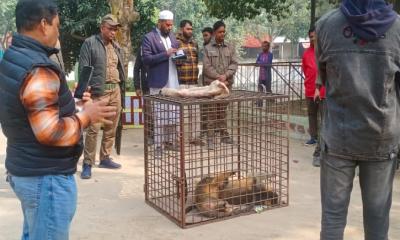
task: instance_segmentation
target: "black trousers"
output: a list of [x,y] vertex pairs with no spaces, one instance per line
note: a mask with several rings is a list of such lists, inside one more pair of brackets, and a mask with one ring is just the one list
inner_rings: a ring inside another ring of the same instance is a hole
[[323,114],[323,100],[318,100],[316,101],[312,98],[307,97],[308,121],[309,119],[309,133],[311,137],[311,138],[318,139],[318,135],[319,126],[322,120]]

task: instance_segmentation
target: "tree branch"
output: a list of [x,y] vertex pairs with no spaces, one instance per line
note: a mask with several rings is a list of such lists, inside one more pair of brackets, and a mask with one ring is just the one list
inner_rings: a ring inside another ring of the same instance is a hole
[[73,38],[77,40],[84,41],[85,41],[86,37],[81,36],[74,33],[75,32],[70,32],[69,35]]

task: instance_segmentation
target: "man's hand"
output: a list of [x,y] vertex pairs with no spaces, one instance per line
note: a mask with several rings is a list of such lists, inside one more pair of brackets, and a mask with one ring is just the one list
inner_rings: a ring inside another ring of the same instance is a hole
[[136,89],[138,90],[135,90],[137,96],[142,96],[142,92],[141,89]]
[[83,94],[82,100],[83,102],[84,103],[88,101],[92,101],[91,96],[91,92],[90,94],[91,87],[89,86]]
[[84,92],[83,95],[82,99],[74,99],[77,100],[76,103],[76,107],[78,111],[81,111],[84,104],[86,102],[92,101],[91,97],[90,88],[89,86],[87,90],[87,91]]
[[169,50],[168,48],[167,55],[170,57],[177,52],[177,49],[173,48],[170,48]]
[[320,100],[320,92],[318,88],[316,88],[314,95],[314,101],[319,100]]
[[90,120],[91,123],[95,123],[102,122],[102,123],[111,125],[113,123],[111,120],[107,120],[107,118],[111,118],[115,116],[116,116],[116,114],[117,108],[113,106],[107,106],[107,102],[105,101],[88,101],[84,103],[83,107],[83,111],[89,116]]

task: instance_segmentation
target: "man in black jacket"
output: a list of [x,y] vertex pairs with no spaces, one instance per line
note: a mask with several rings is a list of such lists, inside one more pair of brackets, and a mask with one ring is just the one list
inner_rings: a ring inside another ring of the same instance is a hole
[[[100,27],[101,33],[87,38],[81,48],[79,63],[80,73],[83,66],[94,66],[94,72],[90,81],[91,93],[95,100],[102,100],[108,102],[108,106],[114,106],[118,108],[117,116],[112,119],[113,125],[103,126],[103,133],[100,150],[100,161],[99,168],[119,169],[121,165],[113,161],[110,156],[114,142],[122,104],[121,94],[124,89],[125,75],[123,67],[122,56],[120,48],[114,40],[117,30],[120,25],[114,16],[109,14],[102,18],[102,22]],[[102,124],[92,124],[87,131],[85,142],[83,166],[81,178],[86,179],[91,178],[91,168],[95,163],[97,136]]]
[[[137,52],[134,68],[134,80],[133,78],[135,90],[137,96],[141,96],[150,94],[150,89],[149,89],[147,77],[148,73],[148,66],[143,63],[142,55],[142,51],[141,47],[140,47]],[[148,115],[149,126],[150,138],[148,138],[147,143],[151,145],[154,143],[154,138],[153,134],[154,130],[154,120],[151,114]],[[148,109],[148,113],[152,110]]]
[[0,121],[3,132],[7,139],[7,153],[5,163],[7,170],[7,178],[13,190],[21,203],[24,219],[22,239],[68,239],[70,225],[76,209],[77,199],[77,190],[74,176],[79,158],[83,150],[82,141],[82,135],[83,129],[92,123],[102,121],[106,118],[115,116],[115,107],[106,107],[104,102],[91,102],[89,93],[84,94],[82,111],[76,112],[75,103],[67,84],[64,73],[56,63],[50,60],[48,56],[59,52],[55,47],[59,34],[59,19],[57,7],[52,0],[20,0],[16,7],[16,25],[18,33],[14,35],[12,45],[5,53],[4,57],[0,63]]

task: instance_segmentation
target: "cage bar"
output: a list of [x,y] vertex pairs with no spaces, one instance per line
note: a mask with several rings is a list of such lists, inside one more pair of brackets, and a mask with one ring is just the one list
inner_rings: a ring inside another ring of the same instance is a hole
[[276,208],[287,206],[289,202],[289,168],[288,164],[289,148],[287,124],[289,116],[288,107],[289,97],[285,95],[246,91],[233,90],[228,98],[220,99],[173,98],[157,95],[144,97],[145,137],[145,194],[146,202],[183,228]]

